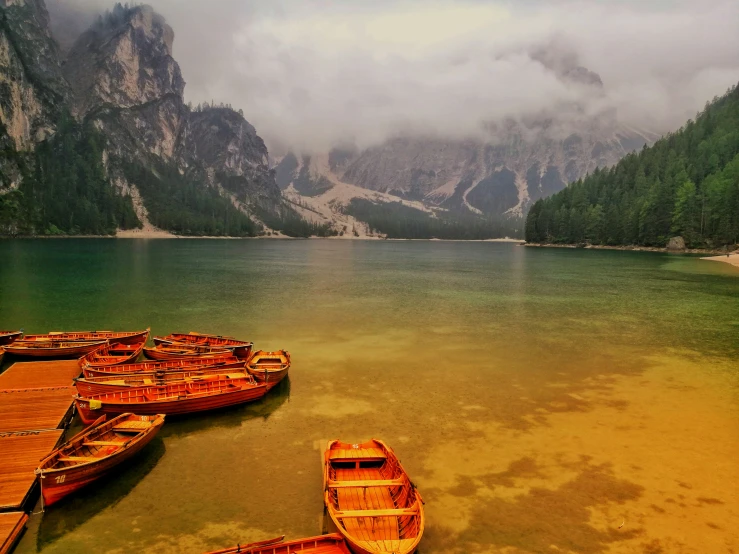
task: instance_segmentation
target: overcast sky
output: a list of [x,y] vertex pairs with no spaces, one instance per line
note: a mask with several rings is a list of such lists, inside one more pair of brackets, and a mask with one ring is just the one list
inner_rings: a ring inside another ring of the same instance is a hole
[[[186,98],[194,103],[213,100],[241,108],[267,142],[320,151],[342,141],[355,140],[361,145],[376,143],[399,132],[429,132],[456,137],[475,135],[486,122],[541,113],[569,114],[575,105],[581,118],[616,109],[619,121],[627,125],[660,133],[677,128],[713,97],[739,81],[739,3],[735,0],[667,1],[632,0],[568,1],[345,0],[151,0],[155,9],[164,15],[175,32],[174,54],[187,81]],[[105,0],[48,0],[51,13],[61,22],[60,5],[81,21],[80,9],[90,13],[113,5]],[[567,80],[554,69],[556,59],[563,65],[581,65],[601,76],[603,89]],[[549,52],[552,61],[546,68],[533,53]]]

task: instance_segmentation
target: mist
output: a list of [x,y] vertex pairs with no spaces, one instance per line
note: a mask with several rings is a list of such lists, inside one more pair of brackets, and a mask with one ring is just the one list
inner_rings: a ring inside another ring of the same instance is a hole
[[[432,135],[452,138],[487,137],[505,120],[554,120],[563,133],[599,120],[616,121],[622,126],[660,134],[676,129],[714,97],[739,81],[739,4],[733,0],[677,1],[524,2],[422,1],[331,2],[327,0],[279,0],[247,2],[235,0],[154,0],[151,5],[166,18],[175,31],[174,55],[187,82],[186,99],[191,102],[226,102],[241,110],[272,148],[320,152],[340,144],[373,145],[400,134]],[[54,32],[64,47],[100,12],[113,6],[104,0],[47,0],[54,23]]]

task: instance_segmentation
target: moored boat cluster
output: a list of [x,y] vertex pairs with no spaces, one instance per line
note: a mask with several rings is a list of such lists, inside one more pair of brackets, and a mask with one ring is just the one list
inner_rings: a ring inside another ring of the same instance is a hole
[[[228,337],[192,333],[153,337],[154,347],[146,347],[149,329],[138,332],[56,332],[43,335],[23,335],[19,332],[0,331],[0,354],[37,358],[79,357],[81,376],[75,380],[74,403],[86,428],[42,460],[36,472],[40,477],[43,502],[48,506],[102,477],[114,473],[116,467],[144,448],[156,435],[167,417],[207,411],[241,404],[259,399],[286,377],[291,365],[290,354],[284,350],[274,352],[254,351],[252,343]],[[327,554],[414,553],[424,530],[423,500],[392,450],[379,439],[360,444],[330,441],[323,458],[325,513],[338,533],[285,542],[283,537],[220,550],[210,554],[225,554],[234,552]]]

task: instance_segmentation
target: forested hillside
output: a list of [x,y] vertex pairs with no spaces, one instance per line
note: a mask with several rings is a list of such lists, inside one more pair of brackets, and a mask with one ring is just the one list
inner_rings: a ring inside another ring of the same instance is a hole
[[576,181],[556,195],[535,202],[528,215],[525,229],[527,241],[537,243],[589,243],[607,245],[630,245],[665,246],[670,237],[682,236],[689,247],[714,247],[737,243],[739,239],[739,89],[735,85],[723,97],[714,99],[693,121],[689,121],[682,129],[661,139],[651,147],[627,156],[612,168],[599,170],[582,180]]
[[520,236],[520,229],[516,225],[516,220],[499,217],[480,217],[470,214],[455,212],[442,213],[434,217],[428,213],[406,206],[399,202],[389,203],[375,203],[365,199],[355,198],[343,209],[345,213],[367,224],[372,231],[390,238],[466,240],[481,240],[511,236]]

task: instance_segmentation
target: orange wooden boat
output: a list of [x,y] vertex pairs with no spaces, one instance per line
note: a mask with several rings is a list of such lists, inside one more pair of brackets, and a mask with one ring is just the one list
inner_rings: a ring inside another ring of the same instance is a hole
[[1,364],[5,353],[4,348],[0,347],[0,364]]
[[231,379],[227,377],[218,379],[189,382],[180,381],[159,386],[131,388],[127,390],[85,397],[75,396],[75,402],[82,421],[87,425],[103,414],[118,414],[132,411],[144,415],[160,414],[179,415],[212,410],[245,403],[262,398],[267,390],[265,385],[258,384],[250,377]]
[[154,347],[145,347],[144,352],[147,357],[154,360],[174,360],[186,358],[198,358],[230,357],[234,355],[232,351],[220,348],[216,348],[205,346],[164,345],[162,344]]
[[137,343],[128,344],[116,342],[104,345],[80,358],[79,362],[81,367],[90,367],[94,368],[112,366],[134,362],[142,353],[146,343],[146,337],[141,337]]
[[11,343],[21,337],[23,331],[4,331],[0,330],[0,345],[6,345]]
[[105,340],[127,344],[137,343],[143,338],[144,342],[148,339],[150,328],[143,331],[127,332],[99,331],[86,331],[64,332],[54,331],[47,334],[28,335],[24,335],[23,340],[30,341],[62,341],[66,342],[79,341],[96,341]]
[[290,355],[287,351],[283,350],[271,352],[258,350],[251,357],[247,363],[247,370],[260,382],[264,382],[270,389],[277,384],[287,375],[291,365]]
[[330,442],[324,454],[324,499],[328,514],[355,554],[409,554],[416,551],[423,532],[425,519],[421,498],[393,451],[381,441],[374,439],[362,444],[352,444],[335,441]]
[[110,375],[125,375],[139,373],[150,373],[176,371],[181,371],[192,369],[218,368],[223,369],[244,369],[245,363],[234,356],[225,357],[202,357],[163,361],[147,361],[130,364],[102,367],[95,367],[83,366],[83,374],[86,378]]
[[235,355],[241,358],[248,359],[251,354],[253,343],[226,336],[202,334],[194,332],[188,333],[175,333],[162,337],[153,337],[154,344],[174,345],[207,346],[217,348],[224,348],[233,351]]
[[112,375],[100,377],[84,378],[75,379],[75,386],[79,395],[85,397],[130,389],[134,387],[144,387],[159,386],[179,381],[192,382],[208,379],[237,378],[247,378],[248,374],[242,367],[240,372],[216,368],[210,369],[179,371],[173,371],[154,373],[135,373],[128,375]]
[[160,414],[150,416],[124,413],[106,422],[104,417],[100,418],[101,424],[91,426],[81,432],[41,461],[36,472],[41,476],[41,490],[45,506],[49,506],[81,488],[110,473],[121,463],[129,459],[142,449],[152,440],[164,423],[165,416]]
[[351,554],[342,536],[338,534],[325,535],[283,542],[284,536],[260,542],[234,546],[235,547],[210,552],[206,554],[322,554]]
[[107,340],[93,341],[29,341],[23,340],[17,340],[10,344],[3,347],[7,353],[17,356],[48,358],[56,358],[77,357],[82,356],[107,344]]

